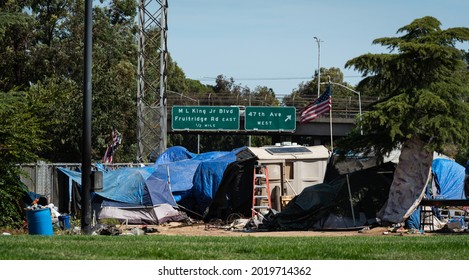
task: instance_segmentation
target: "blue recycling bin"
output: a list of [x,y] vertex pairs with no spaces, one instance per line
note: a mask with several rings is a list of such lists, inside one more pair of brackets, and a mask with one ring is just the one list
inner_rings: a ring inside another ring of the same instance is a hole
[[51,236],[54,234],[52,224],[51,213],[49,208],[43,208],[41,209],[32,209],[26,211],[26,216],[28,224],[28,233],[32,235],[42,235]]
[[60,226],[62,230],[69,230],[71,227],[70,220],[70,216],[68,215],[62,215],[58,217],[59,223]]

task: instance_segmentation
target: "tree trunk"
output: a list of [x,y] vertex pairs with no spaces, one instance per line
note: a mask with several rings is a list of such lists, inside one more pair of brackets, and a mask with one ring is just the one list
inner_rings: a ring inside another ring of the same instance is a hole
[[428,152],[425,148],[425,143],[415,138],[411,138],[404,143],[401,150],[401,154],[399,158],[399,162],[394,173],[393,181],[390,188],[388,200],[381,210],[379,215],[383,223],[402,223],[407,217],[411,215],[420,202],[425,192],[425,188],[429,181],[431,168],[433,157],[433,152]]

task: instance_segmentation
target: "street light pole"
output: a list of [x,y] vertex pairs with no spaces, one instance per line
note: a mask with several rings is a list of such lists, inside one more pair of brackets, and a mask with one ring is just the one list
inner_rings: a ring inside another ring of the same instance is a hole
[[316,40],[318,47],[318,80],[317,85],[318,89],[317,90],[317,95],[319,99],[320,93],[320,42],[321,42],[319,38],[315,37],[313,38]]
[[[337,85],[346,89],[358,95],[359,108],[359,112],[360,122],[362,121],[362,111],[361,100],[361,96],[360,92],[354,90],[350,88],[339,83],[337,83],[329,81],[328,83],[335,85]],[[360,125],[360,132],[362,136],[363,134],[363,129],[361,123]],[[324,82],[323,84],[325,84]]]
[[92,214],[91,209],[91,162],[92,118],[92,28],[93,24],[92,19],[92,0],[85,0],[85,17],[84,26],[85,30],[84,53],[84,66],[83,89],[83,120],[82,143],[82,161],[81,214],[81,228],[83,234],[90,235],[91,233]]

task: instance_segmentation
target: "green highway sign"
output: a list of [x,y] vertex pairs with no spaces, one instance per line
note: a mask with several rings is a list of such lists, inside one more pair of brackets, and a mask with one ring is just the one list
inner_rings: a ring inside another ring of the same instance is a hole
[[296,128],[296,107],[271,107],[253,106],[249,106],[245,108],[245,130],[273,131],[294,131]]
[[173,106],[172,111],[172,129],[176,130],[239,130],[239,107],[223,106]]

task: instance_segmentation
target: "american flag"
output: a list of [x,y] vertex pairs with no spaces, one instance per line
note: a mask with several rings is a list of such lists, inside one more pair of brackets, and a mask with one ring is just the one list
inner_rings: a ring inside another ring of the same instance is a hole
[[114,129],[112,130],[111,131],[111,139],[112,139],[108,147],[102,160],[103,163],[112,163],[113,161],[113,157],[118,147],[121,144],[122,138],[121,132],[120,134],[117,130],[118,129]]
[[307,105],[306,107],[301,110],[301,115],[300,122],[303,123],[309,122],[315,119],[321,115],[322,114],[331,110],[332,106],[332,93],[330,85],[329,84],[325,92],[318,98],[312,102]]

